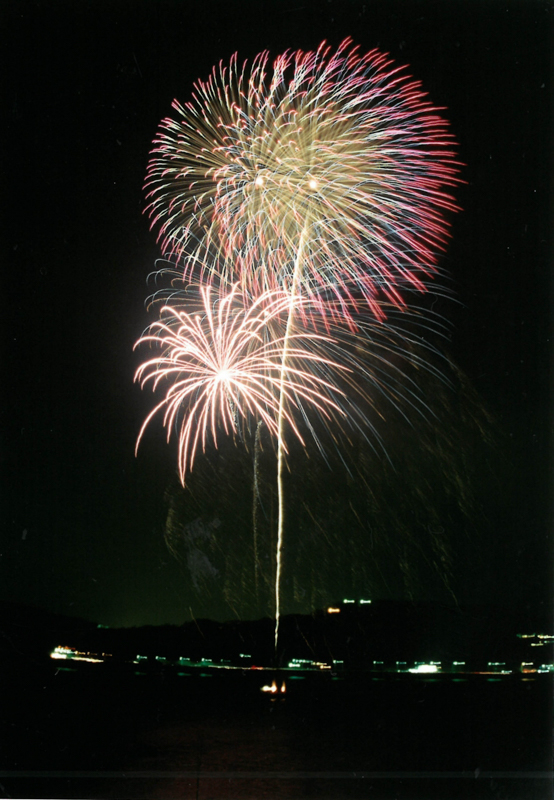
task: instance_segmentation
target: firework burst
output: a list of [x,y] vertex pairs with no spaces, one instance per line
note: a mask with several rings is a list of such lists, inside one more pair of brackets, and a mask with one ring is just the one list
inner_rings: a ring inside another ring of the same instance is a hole
[[[233,58],[195,86],[192,100],[183,107],[175,100],[176,119],[164,119],[152,152],[146,182],[149,212],[165,255],[177,261],[183,278],[221,287],[217,330],[209,306],[209,290],[203,290],[205,329],[187,313],[166,309],[175,321],[155,323],[155,334],[143,338],[163,344],[164,354],[140,367],[138,377],[158,383],[168,377],[174,381],[167,394],[145,422],[165,406],[165,423],[170,431],[185,400],[191,405],[180,430],[179,460],[182,481],[199,445],[222,424],[226,431],[236,430],[235,417],[251,415],[267,424],[277,443],[278,511],[275,646],[278,638],[284,518],[284,474],[287,427],[300,437],[294,414],[306,404],[335,421],[339,405],[336,385],[321,376],[347,363],[362,364],[351,341],[347,358],[335,339],[324,339],[326,355],[320,356],[322,338],[305,332],[314,321],[328,333],[337,325],[367,341],[367,325],[359,323],[361,311],[375,323],[384,325],[389,309],[407,309],[407,295],[427,290],[448,236],[447,213],[457,209],[450,191],[459,181],[454,141],[438,108],[433,107],[417,83],[376,49],[362,56],[347,38],[334,53],[324,42],[315,52],[285,52],[270,63],[268,52],[259,54],[250,66]],[[260,298],[236,316],[225,317],[240,292],[243,298]],[[261,318],[264,306],[272,320]],[[230,364],[220,357],[232,353]]]
[[251,66],[239,64],[235,55],[228,66],[220,65],[206,82],[197,82],[191,103],[173,103],[178,118],[163,120],[149,164],[147,182],[150,216],[158,229],[164,253],[187,258],[183,271],[220,276],[224,283],[238,281],[253,294],[279,288],[319,299],[323,311],[330,311],[326,299],[333,296],[344,315],[363,298],[376,317],[383,318],[382,300],[403,307],[402,288],[424,289],[428,278],[436,271],[437,255],[444,247],[449,228],[443,214],[456,208],[448,189],[459,182],[452,137],[438,109],[432,106],[418,84],[375,49],[363,57],[348,39],[334,53],[323,43],[316,52],[286,52],[270,64],[267,51],[257,56]]
[[345,415],[336,401],[343,393],[321,373],[346,373],[348,368],[333,362],[323,354],[325,342],[332,340],[314,333],[304,333],[288,338],[289,361],[283,370],[284,337],[277,334],[281,316],[290,314],[291,296],[281,292],[261,296],[250,306],[246,305],[237,285],[222,296],[213,297],[213,286],[199,287],[199,299],[187,303],[187,309],[169,306],[162,307],[160,320],[153,323],[137,345],[148,343],[158,350],[157,354],[140,365],[135,377],[142,385],[151,382],[155,391],[161,384],[167,387],[164,398],[148,415],[139,433],[137,448],[149,422],[162,408],[169,439],[173,429],[178,428],[180,478],[184,485],[186,473],[191,470],[199,447],[205,449],[208,439],[217,444],[218,429],[227,434],[237,433],[241,423],[250,419],[262,420],[273,435],[279,437],[279,420],[282,416],[303,444],[303,439],[294,417],[295,410],[306,405],[327,419]]

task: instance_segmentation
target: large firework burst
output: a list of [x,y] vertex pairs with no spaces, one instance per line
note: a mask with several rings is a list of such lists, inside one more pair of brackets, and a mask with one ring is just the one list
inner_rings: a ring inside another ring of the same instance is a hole
[[403,306],[402,287],[424,289],[427,278],[436,270],[437,254],[443,248],[449,228],[442,212],[456,209],[448,189],[458,182],[453,140],[446,123],[415,81],[378,50],[361,56],[348,39],[334,53],[323,43],[316,52],[286,52],[270,64],[268,52],[260,53],[250,65],[240,65],[235,55],[228,66],[219,65],[206,82],[197,82],[191,102],[183,106],[174,101],[177,118],[163,120],[149,164],[147,182],[150,214],[159,230],[164,253],[186,258],[182,271],[218,276],[225,282],[239,281],[252,293],[280,288],[320,298],[325,311],[336,306],[324,303],[332,295],[344,312],[363,297],[377,317],[384,315],[379,299]]

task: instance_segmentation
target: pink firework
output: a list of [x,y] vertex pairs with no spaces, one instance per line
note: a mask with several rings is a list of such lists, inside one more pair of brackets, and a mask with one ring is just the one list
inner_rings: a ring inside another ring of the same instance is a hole
[[403,308],[403,289],[425,290],[448,235],[447,213],[457,209],[449,190],[459,182],[453,138],[439,109],[433,107],[419,85],[387,56],[375,50],[362,56],[347,38],[334,53],[324,42],[316,52],[286,51],[271,63],[267,51],[258,55],[250,66],[232,58],[228,66],[219,65],[206,82],[197,82],[191,101],[183,107],[175,100],[176,119],[165,119],[155,142],[147,174],[148,210],[158,231],[164,253],[182,261],[184,274],[198,278],[217,275],[224,284],[240,283],[251,295],[281,289],[318,301],[323,312],[346,315],[363,300],[376,318],[383,318],[382,300]]
[[283,369],[283,338],[278,332],[282,319],[290,313],[291,296],[281,292],[263,295],[250,307],[246,306],[237,285],[222,296],[213,296],[213,286],[199,288],[200,301],[187,304],[187,310],[166,305],[161,312],[161,319],[150,326],[148,333],[139,339],[136,346],[147,343],[156,348],[157,354],[139,366],[135,378],[143,385],[151,381],[154,390],[164,386],[165,396],[146,418],[138,437],[137,448],[147,426],[155,414],[163,409],[169,439],[173,429],[178,430],[180,479],[184,485],[186,472],[191,470],[199,446],[204,450],[209,439],[217,445],[218,430],[229,434],[237,431],[240,420],[255,419],[263,421],[274,436],[279,436],[279,418],[282,413],[298,439],[302,438],[294,419],[294,410],[306,404],[325,418],[345,416],[336,401],[343,393],[326,380],[320,371],[345,373],[350,371],[320,354],[327,337],[314,334],[300,334],[289,338],[287,345],[289,364]]

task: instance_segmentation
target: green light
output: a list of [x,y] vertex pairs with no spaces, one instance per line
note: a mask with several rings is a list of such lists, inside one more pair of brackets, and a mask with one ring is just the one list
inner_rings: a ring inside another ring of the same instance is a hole
[[352,599],[343,599],[343,604],[355,604],[356,601]]

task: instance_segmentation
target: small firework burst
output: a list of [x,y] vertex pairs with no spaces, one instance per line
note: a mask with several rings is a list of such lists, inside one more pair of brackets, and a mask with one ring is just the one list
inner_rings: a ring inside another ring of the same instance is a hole
[[294,409],[307,405],[325,417],[344,414],[335,400],[342,393],[319,373],[322,366],[327,371],[345,372],[348,368],[333,362],[315,349],[308,349],[309,344],[322,344],[326,337],[304,333],[290,338],[288,344],[290,363],[283,369],[283,337],[276,334],[279,318],[288,313],[293,298],[283,292],[260,296],[252,305],[246,305],[238,287],[234,286],[227,294],[213,296],[213,286],[199,287],[199,299],[186,305],[188,309],[166,306],[162,309],[160,320],[153,323],[136,345],[148,343],[162,350],[138,367],[136,378],[143,385],[152,381],[154,391],[162,384],[167,387],[165,397],[149,414],[140,431],[137,447],[149,422],[158,411],[165,409],[164,420],[170,438],[172,429],[178,428],[180,477],[183,484],[186,474],[192,467],[198,447],[204,449],[209,438],[217,445],[217,432],[236,433],[241,420],[261,419],[272,434],[279,435],[278,417],[282,413],[298,439],[303,440],[294,418]]

